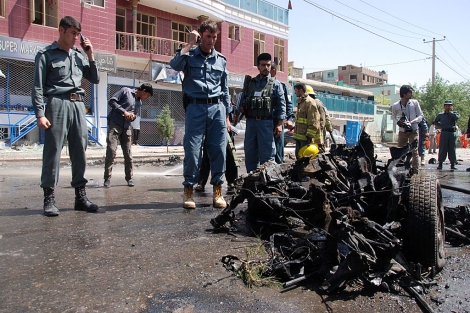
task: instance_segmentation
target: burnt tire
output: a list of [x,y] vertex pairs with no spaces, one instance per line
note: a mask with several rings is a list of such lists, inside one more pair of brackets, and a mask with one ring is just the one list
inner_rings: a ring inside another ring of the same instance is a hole
[[444,247],[445,233],[444,215],[441,188],[438,180],[435,175],[423,173],[424,174],[415,175],[411,178],[409,190],[409,197],[407,215],[404,222],[406,236],[404,244],[408,259],[415,263],[419,263],[425,267],[431,267],[434,274],[442,269],[445,263],[445,251]]

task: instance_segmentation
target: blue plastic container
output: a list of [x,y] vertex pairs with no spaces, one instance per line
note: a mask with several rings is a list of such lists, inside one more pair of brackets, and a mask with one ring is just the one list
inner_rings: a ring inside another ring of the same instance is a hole
[[346,128],[346,144],[349,146],[355,146],[358,144],[361,131],[362,127],[362,122],[356,121],[347,121]]

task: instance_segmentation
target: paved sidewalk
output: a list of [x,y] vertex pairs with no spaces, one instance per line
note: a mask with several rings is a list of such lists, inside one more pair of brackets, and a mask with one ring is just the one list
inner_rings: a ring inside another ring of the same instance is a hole
[[[5,147],[0,141],[0,163],[7,162],[42,161],[42,145],[33,144],[29,146],[9,147]],[[151,162],[155,160],[159,160],[166,159],[174,155],[184,157],[184,151],[182,146],[169,146],[167,153],[167,148],[163,146],[132,146],[133,157],[135,161],[142,161]],[[106,152],[106,146],[89,146],[86,153],[88,161],[99,160],[104,160]],[[465,170],[470,164],[470,149],[457,148],[457,158],[461,166],[459,169]],[[387,161],[390,155],[388,146],[380,144],[375,144],[375,152],[377,159]],[[68,150],[65,146],[62,151],[62,156],[61,160],[65,162],[69,160]],[[289,154],[294,155],[295,146],[289,146],[285,148],[285,155]],[[118,146],[116,161],[119,162],[123,160],[122,150]],[[427,166],[430,158],[437,158],[437,154],[430,155],[426,154],[425,158]],[[244,158],[244,148],[238,148],[237,153],[239,157]]]
[[[0,162],[38,161],[42,160],[43,146],[35,144],[28,146],[22,146],[10,148],[11,147],[0,146]],[[167,153],[167,147],[157,146],[132,146],[132,151],[134,160],[144,159],[143,158],[151,160],[156,159],[167,158],[173,155],[183,156],[183,146],[170,146]],[[104,160],[106,153],[106,146],[88,146],[86,153],[87,156],[87,160],[97,160],[101,159]],[[62,155],[61,160],[65,161],[69,160],[68,148],[64,147],[62,150]],[[118,147],[116,159],[118,161],[123,160],[122,150]]]

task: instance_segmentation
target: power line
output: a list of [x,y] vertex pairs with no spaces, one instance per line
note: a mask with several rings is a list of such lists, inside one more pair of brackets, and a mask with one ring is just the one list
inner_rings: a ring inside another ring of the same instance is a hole
[[468,71],[467,71],[461,66],[451,57],[440,43],[438,43],[442,50],[448,55],[451,60],[465,72],[469,74],[470,74]]
[[360,1],[367,5],[368,5],[376,9],[401,21],[413,26],[431,33],[436,34],[443,37],[444,35],[439,34],[421,27],[414,24],[410,23],[407,21],[393,15],[385,11],[370,4],[362,0],[358,0]]
[[450,69],[455,73],[460,76],[466,80],[470,80],[469,79],[465,77],[450,66],[439,57],[436,54],[436,58],[440,61],[446,66]]
[[455,48],[451,43],[449,39],[447,37],[447,40],[452,47],[459,55],[468,65],[470,65],[463,57]]
[[[378,21],[386,24],[414,34],[426,37],[427,36],[422,34],[416,33],[411,31],[400,27],[395,25],[381,20],[377,18],[360,11],[352,7],[337,0],[334,0],[337,2],[357,12],[373,19],[378,20]],[[410,38],[421,39],[416,37],[415,37],[405,36]]]
[[[389,33],[400,36],[415,39],[421,39],[421,38],[395,33],[391,31],[386,30],[364,22],[356,20],[343,14],[334,11],[330,11],[332,12],[339,15],[349,19],[353,20],[357,23],[360,23],[370,27]],[[361,11],[360,13],[362,13]]]
[[325,9],[318,5],[308,0],[303,0],[306,2],[320,9],[321,10],[326,12],[340,19],[357,27],[364,30],[365,31],[375,35],[381,38],[396,44],[410,50],[412,50],[416,52],[430,56],[430,54],[409,47],[392,40],[380,35],[360,26],[349,21],[341,17],[326,9]]
[[424,61],[428,59],[431,59],[431,57],[426,58],[420,59],[415,60],[399,62],[386,64],[370,66],[367,66],[367,68],[374,67],[378,67],[394,65],[401,64],[416,62],[420,61]]

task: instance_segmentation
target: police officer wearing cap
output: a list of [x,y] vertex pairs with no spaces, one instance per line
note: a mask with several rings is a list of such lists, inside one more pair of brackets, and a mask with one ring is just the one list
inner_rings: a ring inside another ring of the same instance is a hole
[[199,32],[193,30],[190,34],[188,44],[175,54],[170,62],[170,66],[177,71],[184,71],[183,90],[186,107],[185,132],[183,144],[185,152],[183,173],[184,177],[184,184],[183,208],[194,209],[196,205],[193,198],[193,185],[197,184],[201,159],[201,151],[204,135],[206,136],[206,146],[210,161],[210,166],[212,173],[210,182],[213,186],[213,206],[219,208],[226,208],[226,203],[222,195],[222,187],[225,171],[227,137],[226,134],[230,127],[229,116],[231,109],[227,78],[226,58],[214,49],[219,31],[216,23],[212,21],[204,21],[199,28]]
[[120,144],[124,156],[125,178],[129,187],[133,187],[134,183],[132,180],[133,175],[132,152],[131,148],[132,140],[131,124],[137,117],[140,113],[140,109],[142,105],[142,100],[146,100],[153,95],[153,86],[149,83],[145,83],[136,89],[132,89],[127,87],[123,87],[108,100],[108,104],[111,109],[108,115],[108,124],[107,147],[105,160],[104,181],[104,186],[108,188],[111,183],[110,181],[118,143]]
[[[274,161],[276,152],[275,143],[274,138],[283,135],[283,125],[286,114],[286,104],[282,87],[278,80],[271,77],[270,72],[272,59],[270,53],[262,53],[257,58],[257,65],[259,73],[256,77],[252,78],[244,95],[243,108],[246,118],[246,128],[244,144],[246,168],[247,172],[254,171],[259,165],[269,161]],[[273,119],[277,119],[277,124],[273,126]]]
[[[90,82],[95,84],[99,83],[99,77],[93,54],[93,47],[89,39],[85,38],[82,46],[88,59],[87,60],[75,46],[81,35],[81,25],[76,19],[70,16],[66,16],[59,22],[59,39],[38,52],[35,59],[34,81],[32,93],[32,100],[38,127],[45,130],[45,139],[43,151],[43,160],[41,180],[41,186],[44,191],[44,216],[59,216],[59,210],[55,205],[55,198],[54,189],[57,184],[59,175],[61,151],[65,140],[68,141],[70,157],[72,166],[72,179],[71,184],[75,189],[75,210],[94,212],[98,210],[98,206],[90,202],[86,196],[85,184],[89,181],[85,178],[87,138],[88,134],[84,102],[85,91],[81,86],[83,76]],[[45,105],[43,97],[47,97],[47,105]]]
[[440,138],[438,156],[438,165],[437,169],[442,169],[442,165],[448,156],[451,164],[451,170],[457,169],[455,165],[457,161],[456,156],[456,142],[457,138],[456,127],[456,121],[460,118],[460,114],[453,110],[453,104],[452,100],[446,100],[444,103],[444,112],[439,113],[434,122],[436,128],[441,129],[441,133]]

